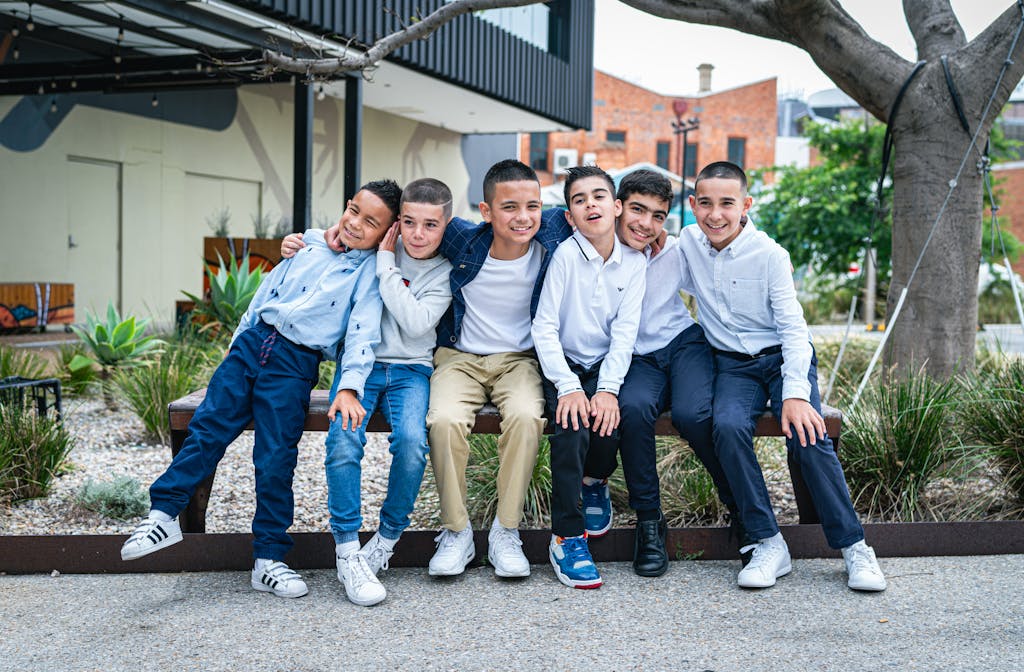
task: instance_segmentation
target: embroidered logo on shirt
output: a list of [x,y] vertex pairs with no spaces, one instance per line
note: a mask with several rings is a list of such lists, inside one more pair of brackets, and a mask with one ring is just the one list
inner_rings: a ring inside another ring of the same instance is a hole
[[406,287],[409,287],[410,285],[410,280],[403,278],[402,277],[402,281]]

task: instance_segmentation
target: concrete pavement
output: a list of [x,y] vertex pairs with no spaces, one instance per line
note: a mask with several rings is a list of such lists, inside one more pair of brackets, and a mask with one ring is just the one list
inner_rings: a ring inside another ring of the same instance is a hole
[[1024,670],[1024,555],[881,559],[890,587],[881,594],[858,594],[846,588],[841,560],[795,560],[793,573],[766,591],[745,591],[735,586],[736,561],[677,561],[662,579],[636,578],[627,563],[601,563],[605,586],[597,591],[571,590],[556,582],[549,566],[537,565],[527,580],[498,580],[487,567],[473,568],[459,578],[440,580],[427,576],[424,568],[388,570],[384,579],[389,598],[378,607],[364,608],[349,604],[331,569],[305,572],[311,594],[298,600],[285,600],[251,590],[247,572],[120,575],[0,576],[0,670],[469,670],[488,669],[760,671],[765,670]]

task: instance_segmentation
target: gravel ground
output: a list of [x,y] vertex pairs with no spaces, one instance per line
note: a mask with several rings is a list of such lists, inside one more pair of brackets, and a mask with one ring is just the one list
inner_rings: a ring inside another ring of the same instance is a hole
[[[134,523],[109,519],[74,505],[76,491],[88,480],[107,481],[126,474],[146,487],[170,464],[170,448],[146,443],[143,425],[127,407],[110,412],[99,398],[80,398],[65,401],[66,423],[75,437],[75,446],[69,457],[69,470],[55,480],[50,496],[0,509],[0,535],[75,534],[126,534]],[[248,532],[255,504],[252,459],[253,434],[247,431],[229,447],[218,469],[207,514],[207,532]],[[323,433],[309,432],[301,440],[294,484],[296,508],[292,532],[328,531],[327,494],[323,465]],[[370,434],[363,462],[363,507],[364,529],[375,530],[380,506],[385,496],[390,459],[386,434]],[[765,468],[780,524],[794,523],[797,519],[796,508],[784,463]],[[436,529],[438,504],[429,465],[410,529]],[[631,512],[616,513],[616,526],[632,525]]]

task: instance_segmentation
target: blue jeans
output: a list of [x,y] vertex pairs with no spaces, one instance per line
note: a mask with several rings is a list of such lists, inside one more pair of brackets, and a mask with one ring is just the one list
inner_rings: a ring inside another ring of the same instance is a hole
[[[655,424],[659,415],[670,408],[673,425],[705,466],[717,488],[721,500],[732,512],[735,508],[735,502],[721,465],[715,453],[712,437],[712,418],[714,363],[711,350],[701,326],[695,324],[682,332],[662,349],[646,355],[634,355],[619,394],[621,442],[619,448],[631,508],[637,511],[660,510],[660,489],[655,442]],[[611,474],[591,474],[587,476],[605,478]]]
[[286,340],[270,326],[261,323],[240,335],[210,381],[206,395],[189,424],[187,439],[169,467],[150,487],[151,507],[175,517],[185,508],[198,485],[213,474],[226,449],[251,421],[255,429],[253,459],[255,468],[256,510],[252,524],[254,539],[254,557],[282,561],[293,543],[287,532],[293,521],[294,503],[292,481],[311,390],[318,377],[319,353]]
[[[733,353],[715,352],[715,362],[717,370],[713,418],[715,447],[736,500],[741,521],[749,536],[754,539],[763,539],[777,534],[778,528],[765,482],[753,448],[753,435],[757,420],[770,400],[772,413],[779,419],[782,411],[782,353],[775,353],[744,360],[737,359]],[[801,469],[828,543],[833,548],[843,548],[864,538],[864,533],[852,504],[845,478],[831,441],[827,435],[813,444],[801,446],[794,428],[793,437],[786,440],[787,449]],[[813,356],[807,377],[811,385],[810,404],[820,413],[820,397],[817,382],[817,359]]]
[[[376,362],[368,378],[361,401],[367,415],[359,428],[342,429],[340,416],[331,424],[326,441],[325,463],[332,534],[338,544],[356,540],[362,524],[361,507],[361,462],[366,442],[366,424],[378,406],[392,429],[389,439],[392,459],[389,475],[387,494],[380,512],[379,534],[389,539],[397,539],[410,523],[409,516],[413,510],[423,477],[428,453],[426,419],[429,397],[430,366],[399,364]],[[331,389],[331,399],[336,395],[341,372],[339,367]]]

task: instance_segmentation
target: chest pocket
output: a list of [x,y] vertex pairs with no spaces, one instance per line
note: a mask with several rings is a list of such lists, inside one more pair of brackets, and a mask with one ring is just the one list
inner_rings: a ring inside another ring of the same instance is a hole
[[730,308],[735,317],[760,319],[768,317],[766,289],[763,279],[751,279],[735,278],[730,281],[729,298]]

